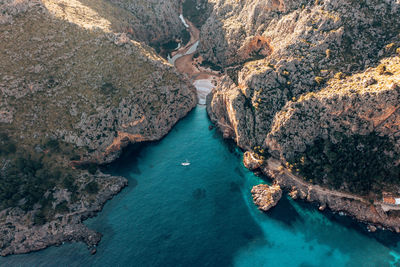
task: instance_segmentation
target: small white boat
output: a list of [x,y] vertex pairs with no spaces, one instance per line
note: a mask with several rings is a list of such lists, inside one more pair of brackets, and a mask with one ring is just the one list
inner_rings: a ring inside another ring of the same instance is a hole
[[188,166],[192,163],[188,162],[188,161],[187,159],[186,161],[181,163],[182,166]]

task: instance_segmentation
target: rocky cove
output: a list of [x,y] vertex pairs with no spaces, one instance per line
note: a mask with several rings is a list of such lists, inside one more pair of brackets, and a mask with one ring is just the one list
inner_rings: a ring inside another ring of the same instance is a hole
[[[4,213],[6,233],[3,237],[13,244],[10,248],[9,243],[3,243],[3,248],[8,246],[8,250],[1,249],[3,254],[20,253],[41,249],[50,245],[58,245],[65,241],[84,241],[92,248],[96,247],[100,239],[100,235],[86,227],[82,222],[85,218],[92,217],[98,211],[102,209],[105,201],[120,191],[127,184],[126,179],[118,176],[128,177],[129,183],[138,184],[135,177],[142,177],[141,168],[136,164],[130,169],[131,163],[122,160],[126,166],[122,165],[116,161],[115,165],[127,170],[119,172],[117,168],[111,167],[111,176],[103,175],[97,171],[94,176],[91,170],[93,163],[110,163],[120,156],[123,149],[133,144],[158,140],[164,137],[170,130],[173,137],[173,125],[187,114],[196,104],[194,87],[197,87],[197,95],[199,104],[207,104],[207,110],[210,117],[225,138],[232,138],[242,149],[247,150],[244,157],[244,165],[252,170],[261,170],[289,193],[291,197],[305,199],[312,202],[320,203],[320,211],[327,207],[342,214],[344,212],[364,222],[368,222],[380,227],[398,230],[398,221],[395,208],[381,203],[378,195],[368,196],[359,196],[348,192],[349,188],[344,181],[343,187],[338,190],[327,189],[332,185],[319,186],[312,183],[309,177],[305,178],[305,169],[298,168],[293,171],[292,165],[297,166],[297,156],[309,157],[307,154],[303,155],[310,144],[307,138],[313,138],[318,141],[318,138],[324,138],[339,143],[334,139],[335,131],[327,132],[310,132],[310,129],[319,129],[313,122],[319,120],[309,115],[309,108],[319,107],[319,103],[330,108],[320,119],[326,121],[334,129],[345,127],[346,135],[372,132],[368,127],[361,125],[366,121],[371,124],[375,132],[390,136],[395,132],[396,122],[396,110],[397,101],[395,97],[388,98],[385,92],[397,92],[398,77],[397,68],[398,61],[396,57],[397,49],[397,38],[392,34],[383,34],[382,40],[390,40],[394,44],[389,47],[381,45],[381,54],[383,67],[377,68],[372,65],[364,73],[361,69],[360,74],[355,74],[353,78],[351,70],[336,79],[341,82],[333,82],[330,78],[330,73],[315,77],[315,83],[322,87],[321,91],[316,90],[316,96],[307,93],[314,85],[302,93],[296,92],[299,80],[292,76],[308,67],[310,62],[281,61],[277,62],[276,58],[286,58],[285,51],[276,51],[276,41],[269,34],[267,29],[264,35],[254,35],[251,30],[246,32],[242,47],[234,48],[235,43],[228,43],[228,50],[233,49],[239,52],[235,55],[225,55],[214,49],[222,47],[220,43],[210,48],[206,47],[220,38],[208,40],[207,32],[217,31],[217,28],[210,31],[208,27],[219,24],[214,21],[219,20],[224,24],[226,13],[217,13],[218,7],[221,11],[227,9],[220,3],[215,3],[214,9],[204,13],[210,15],[203,22],[203,26],[195,25],[187,18],[182,15],[183,11],[175,13],[174,19],[181,24],[173,24],[177,31],[170,29],[178,33],[184,26],[190,34],[190,39],[187,44],[179,44],[177,51],[172,51],[168,58],[177,71],[175,71],[145,47],[134,48],[133,53],[139,52],[151,57],[156,63],[151,63],[162,72],[168,72],[167,78],[159,73],[155,73],[143,83],[149,88],[163,88],[165,95],[149,95],[141,93],[144,97],[139,102],[128,93],[128,98],[122,90],[124,97],[117,110],[110,107],[97,107],[98,114],[93,114],[89,116],[83,114],[77,124],[84,130],[77,135],[74,130],[54,132],[67,143],[76,143],[80,146],[86,144],[90,147],[87,152],[80,153],[80,159],[71,161],[73,167],[78,169],[83,168],[89,168],[89,174],[81,177],[80,189],[90,192],[96,188],[96,193],[89,197],[81,196],[81,205],[69,206],[71,213],[59,217],[61,224],[51,222],[38,227],[27,227],[23,224],[19,225],[14,222],[25,216],[25,221],[30,221],[35,212],[23,214],[15,211]],[[265,222],[270,223],[269,219],[261,216],[274,216],[274,210],[279,208],[279,204],[266,215],[254,214],[253,207],[248,207],[250,192],[249,184],[254,185],[263,181],[246,171],[244,176],[241,167],[236,167],[233,177],[237,177],[239,185],[229,180],[213,181],[219,184],[225,181],[225,187],[229,183],[231,192],[241,192],[245,201],[238,201],[231,203],[230,207],[236,204],[241,207],[238,211],[248,219],[249,226],[255,222],[254,233],[259,232],[261,241],[266,236],[261,233]],[[350,236],[360,238],[375,249],[382,244],[390,248],[390,252],[376,249],[383,254],[373,254],[377,259],[372,263],[377,264],[397,263],[397,253],[396,236],[388,239],[394,242],[389,244],[383,243],[379,236],[389,235],[378,231],[377,236],[368,236],[362,226],[357,226],[355,230],[350,228]],[[149,249],[149,253],[142,252],[130,252],[126,255],[135,255],[134,259],[138,259],[140,253],[144,253],[142,265],[146,266],[152,263],[161,264],[163,257],[172,257],[167,260],[171,265],[184,262],[189,263],[196,257],[189,253],[190,257],[185,259],[178,259],[173,257],[178,255],[176,249],[150,261],[155,252]],[[267,5],[272,15],[277,11],[278,17],[272,18],[271,26],[281,18],[279,14],[286,18],[299,11],[299,7],[289,1],[281,1],[279,5],[258,1],[255,5]],[[179,173],[178,177],[183,177],[184,165],[180,164],[188,159],[174,157],[173,165],[164,166],[163,172],[156,172],[152,175],[149,174],[154,167],[160,160],[155,160],[145,156],[144,161],[149,161],[147,176],[155,177],[171,176],[164,174],[170,171]],[[211,255],[209,260],[199,265],[215,264],[219,261],[223,265],[232,264],[245,266],[252,263],[246,255],[233,259],[232,255],[237,255],[238,248],[231,249],[224,259],[218,259]],[[287,103],[282,109],[277,108],[280,104],[269,106],[264,106],[266,101],[277,101],[273,93],[268,100],[263,91],[266,85],[276,89],[278,87],[286,94],[284,98]],[[306,20],[312,15],[318,17],[319,9],[323,10],[336,9],[329,0],[321,3],[314,3],[316,7],[308,3],[299,16]],[[211,189],[210,185],[205,184],[193,189],[192,196],[195,200],[214,198],[219,203],[226,195],[215,193],[207,194]],[[128,26],[126,33],[113,36],[110,40],[117,46],[126,48],[131,46],[129,39],[137,33]],[[97,259],[86,258],[81,262],[65,257],[55,261],[78,264],[95,262],[99,265],[118,262],[117,257],[113,257],[109,260],[104,260],[104,255],[100,255]],[[329,259],[339,264],[361,264],[362,260],[356,256],[358,252],[354,251],[350,259],[343,255],[330,252]],[[107,91],[120,90],[123,82],[114,80],[114,78],[108,78],[102,81],[101,89]],[[337,90],[344,89],[337,93],[335,100],[343,101],[344,111],[344,116],[342,110],[336,110],[328,105],[330,97],[329,90]],[[357,115],[361,121],[351,121],[356,108],[351,106],[360,97],[364,97],[366,91],[371,92],[371,102],[365,101],[356,106],[361,113]],[[201,125],[207,129],[208,121],[204,115],[205,107],[198,107],[188,117],[196,117],[195,121],[199,123],[201,117]],[[6,112],[2,113],[3,118],[8,123],[19,116],[17,111],[9,108],[13,105],[6,102],[2,104]],[[57,198],[57,206],[66,201],[70,204],[71,200],[68,190],[51,193]],[[37,259],[30,257],[11,258],[9,262],[24,264],[35,263]],[[311,124],[301,129],[295,128],[301,125],[299,114],[306,113]],[[54,260],[61,251],[67,252],[71,246],[65,249],[57,249],[43,253]],[[165,245],[170,248],[185,239],[180,239],[169,242],[170,233],[165,233]],[[108,243],[111,233],[104,230],[99,231],[109,233],[104,245],[113,251],[121,244]],[[309,264],[306,258],[297,257],[287,264],[295,266],[304,263]],[[245,238],[239,242],[243,248],[250,248],[245,239],[254,240],[253,234],[245,233]],[[174,85],[169,84],[163,85],[165,80],[178,81],[182,87],[178,92],[173,89]],[[191,217],[193,215],[183,207],[183,211],[176,209],[174,215],[180,218],[179,214]],[[202,168],[195,168],[191,176],[196,177],[209,166],[201,164]],[[118,128],[114,135],[108,135],[107,131],[99,134],[100,129],[107,129],[112,127]],[[145,204],[144,207],[136,206],[137,210],[141,210],[143,218],[147,218],[146,211],[151,209]],[[265,246],[261,246],[262,253],[256,253],[256,258],[262,259],[270,253],[265,251]],[[186,147],[181,150],[186,151],[197,148],[196,158],[202,158],[198,155],[203,151],[200,147]],[[255,12],[248,9],[247,4],[239,2],[240,8],[245,12]],[[289,201],[290,205],[285,207],[294,207],[298,211],[304,212],[304,207],[298,206]],[[46,7],[50,10],[58,12],[57,8],[48,1]],[[234,161],[242,154],[236,150],[233,157],[224,155]],[[218,132],[211,131],[207,134],[202,132],[209,142],[210,133],[218,136]],[[162,224],[155,227],[162,227],[163,233],[165,225],[164,215],[160,216]],[[394,0],[391,7],[391,12],[395,13],[398,9]],[[292,224],[283,220],[284,216],[278,216],[277,222]],[[386,110],[382,107],[382,103],[388,103],[388,99],[392,101]],[[146,231],[143,227],[144,222],[135,224],[142,231]],[[270,116],[274,117],[276,113],[276,118],[269,129]],[[332,50],[328,49],[323,51],[329,59]],[[123,6],[123,9],[136,10],[135,6]],[[40,145],[39,149],[47,149],[53,152],[53,148]],[[363,88],[353,92],[354,83]],[[346,98],[348,94],[346,87],[352,95],[351,102]],[[105,216],[110,213],[113,218],[118,217],[117,213],[109,211]],[[193,223],[188,220],[182,227],[189,227]],[[222,66],[218,71],[206,66]],[[187,140],[188,144],[193,144],[178,133],[178,139]],[[232,241],[236,238],[224,232],[228,239]],[[123,156],[131,161],[137,156],[134,152],[132,157]],[[341,223],[337,226],[342,232],[342,227],[346,228],[346,224]],[[315,253],[311,249],[305,249],[309,256]],[[220,140],[218,144],[226,148],[227,144]],[[143,191],[144,195],[149,194],[157,194],[152,191]],[[231,220],[239,220],[236,215],[232,217],[226,216]],[[204,5],[201,0],[197,2],[196,7]],[[318,247],[317,251],[325,251],[326,247]],[[164,199],[170,206],[174,206],[169,199]],[[204,177],[207,181],[212,173],[206,172],[208,175]],[[233,14],[233,18],[241,20],[240,16]],[[345,126],[349,125],[359,125],[350,129]],[[282,82],[286,84],[287,88],[280,88]],[[268,134],[264,141],[260,136],[264,134]],[[192,168],[193,160],[189,159],[190,164],[188,168]],[[70,114],[76,113],[76,108],[72,108]],[[213,55],[206,51],[208,49],[214,50]],[[98,187],[92,186],[94,178]],[[119,259],[124,261],[129,265],[129,259]],[[89,225],[96,225],[94,218]],[[164,188],[158,184],[155,190]],[[150,43],[155,41],[150,38],[146,42]],[[73,103],[71,107],[83,105]],[[235,7],[236,3],[231,2],[231,7]],[[241,41],[244,36],[236,36]],[[336,118],[332,119],[332,114],[337,114]],[[162,140],[160,144],[171,142]],[[214,206],[210,204],[208,208],[212,210]],[[307,239],[298,243],[308,243]],[[335,15],[340,17],[342,10]],[[58,82],[51,78],[50,83]],[[314,217],[326,216],[313,214]],[[107,114],[105,120],[101,114]],[[288,203],[285,196],[282,201]],[[11,229],[17,229],[18,235]],[[146,242],[152,239],[149,235]],[[164,38],[162,42],[171,40]],[[203,143],[203,147],[207,147],[207,143]],[[390,193],[395,194],[396,188]],[[206,102],[206,95],[212,90],[208,96]],[[371,112],[371,110],[377,110],[377,113]],[[337,247],[331,244],[327,247]],[[325,81],[328,86],[324,89]],[[220,156],[216,156],[216,163]],[[292,213],[287,210],[282,210],[285,212]],[[221,222],[214,225],[218,227]],[[320,264],[324,262],[321,257]],[[339,17],[338,27],[341,22]],[[196,54],[196,49],[201,52]],[[220,212],[223,217],[225,212]],[[136,235],[134,230],[131,235]],[[264,57],[261,61],[258,57]],[[208,150],[207,154],[213,154]],[[163,189],[166,193],[169,189]],[[112,224],[117,225],[115,220]],[[262,87],[260,91],[256,88]],[[270,206],[268,200],[266,205]],[[113,230],[119,231],[117,227]],[[134,46],[139,45],[133,42]],[[345,79],[344,76],[351,76]],[[169,5],[168,0],[165,5]],[[191,136],[196,140],[196,136]],[[257,198],[262,202],[262,198]],[[194,128],[193,124],[188,123]],[[30,231],[31,235],[26,234]],[[98,222],[101,224],[101,218]],[[162,104],[163,100],[166,105]],[[174,186],[171,190],[175,190]],[[116,256],[115,252],[111,252]]]
[[[241,165],[242,153],[234,144],[222,139],[218,132],[207,129],[210,124],[204,106],[198,106],[174,127],[172,131],[161,141],[128,151],[118,160],[108,167],[107,173],[128,178],[129,185],[104,206],[103,210],[94,217],[83,222],[89,228],[102,233],[102,240],[96,247],[97,253],[91,256],[83,243],[66,243],[57,247],[51,247],[34,253],[7,256],[0,259],[0,264],[10,266],[82,266],[108,266],[116,264],[142,266],[170,266],[183,265],[206,266],[210,265],[229,266],[298,266],[302,264],[330,266],[358,266],[368,261],[371,266],[397,265],[400,252],[397,235],[390,232],[378,230],[374,233],[369,233],[365,226],[338,214],[333,214],[293,200],[284,194],[276,207],[269,210],[267,214],[260,212],[253,203],[250,192],[252,187],[264,181]],[[190,166],[181,166],[184,161],[190,162]]]

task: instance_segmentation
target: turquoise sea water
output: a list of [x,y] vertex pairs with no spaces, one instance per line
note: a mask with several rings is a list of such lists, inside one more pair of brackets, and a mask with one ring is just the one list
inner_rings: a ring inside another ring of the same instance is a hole
[[[266,214],[259,212],[252,203],[250,195],[251,186],[264,181],[244,168],[241,162],[242,153],[221,138],[217,132],[208,130],[209,123],[204,106],[199,106],[177,125],[168,136],[159,142],[147,145],[128,154],[108,168],[111,173],[127,176],[130,185],[106,205],[98,217],[88,220],[86,224],[104,234],[96,255],[90,255],[85,245],[77,243],[54,247],[38,252],[1,258],[0,266],[239,266],[244,267],[267,266],[400,266],[400,237],[384,230],[373,234],[367,232],[364,226],[349,219],[326,212],[322,213],[310,205],[283,198],[276,207]],[[180,164],[187,160],[192,163],[189,167]]]

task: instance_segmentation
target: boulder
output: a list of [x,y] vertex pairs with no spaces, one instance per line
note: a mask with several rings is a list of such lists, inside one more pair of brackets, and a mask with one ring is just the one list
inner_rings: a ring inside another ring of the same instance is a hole
[[262,160],[256,158],[258,157],[252,152],[247,151],[247,152],[244,153],[243,158],[243,163],[245,167],[252,171],[260,168],[262,164]]
[[266,211],[277,205],[278,201],[281,199],[282,195],[282,191],[279,185],[274,185],[270,186],[265,184],[261,184],[253,187],[251,191],[253,198],[253,202],[257,205],[259,209],[265,212]]

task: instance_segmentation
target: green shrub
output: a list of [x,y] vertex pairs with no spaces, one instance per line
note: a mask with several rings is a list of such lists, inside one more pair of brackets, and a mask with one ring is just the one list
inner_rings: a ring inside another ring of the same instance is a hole
[[117,90],[111,82],[104,82],[101,87],[101,92],[107,95],[110,94],[111,94],[117,91]]
[[7,134],[3,133],[0,133],[0,155],[6,156],[10,154],[12,154],[16,152],[16,147],[15,143],[11,140],[10,139]]
[[74,182],[74,180],[72,176],[71,175],[67,175],[63,180],[63,182],[62,183],[64,188],[73,193],[77,191],[78,189],[77,185]]
[[[13,207],[17,206],[20,200],[24,200],[22,205],[20,207],[26,211],[32,210],[33,206],[37,203],[40,203],[43,207],[50,203],[50,199],[43,198],[43,195],[49,190],[55,187],[57,184],[64,183],[62,178],[66,177],[73,170],[65,169],[61,169],[61,166],[57,165],[52,161],[46,160],[43,159],[43,155],[40,156],[27,154],[27,155],[18,154],[15,158],[4,172],[0,172],[0,208],[3,209],[9,207]],[[70,183],[70,188],[77,190],[76,186],[74,185],[72,175],[68,179]],[[68,185],[68,181],[64,184]]]
[[381,64],[377,67],[377,71],[379,75],[382,75],[386,73],[386,66],[382,64]]
[[58,140],[56,139],[51,139],[46,142],[45,147],[51,150],[51,151],[58,152],[60,148],[60,144]]
[[297,153],[293,159],[288,160],[290,164],[298,168],[301,176],[310,178],[315,182],[328,185],[336,189],[340,188],[345,181],[348,186],[349,191],[354,193],[365,194],[369,192],[374,188],[382,189],[382,184],[389,183],[393,183],[400,184],[400,169],[394,162],[400,156],[395,154],[393,158],[384,153],[387,151],[393,151],[393,146],[390,140],[386,137],[382,137],[374,133],[365,136],[359,135],[348,136],[340,133],[335,135],[340,143],[334,144],[327,140],[319,139],[307,147],[304,153]]
[[81,159],[80,155],[76,154],[74,156],[73,154],[70,158],[71,161],[79,161]]
[[58,213],[64,213],[69,212],[69,209],[67,201],[64,200],[55,207],[55,211]]
[[35,225],[41,225],[45,224],[47,220],[46,221],[46,217],[43,211],[41,210],[35,213],[34,217],[33,221]]
[[99,190],[98,185],[96,181],[92,181],[88,183],[85,187],[85,191],[90,194],[94,194],[98,193]]

